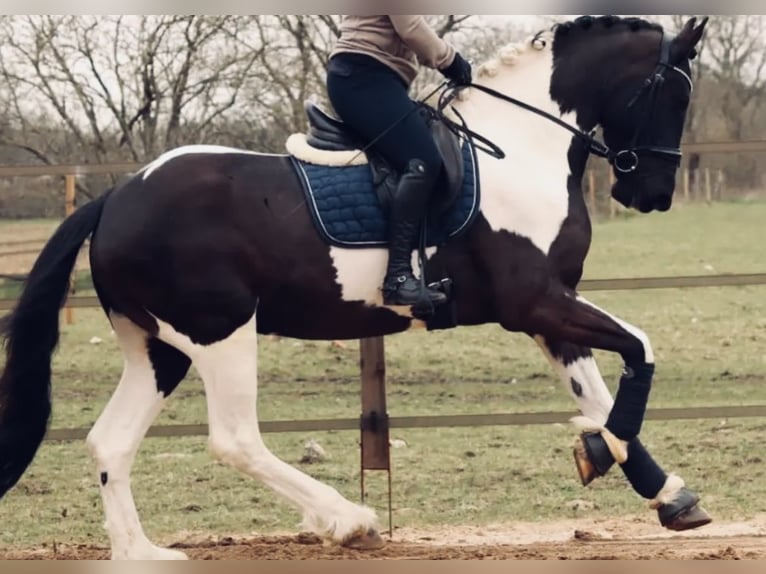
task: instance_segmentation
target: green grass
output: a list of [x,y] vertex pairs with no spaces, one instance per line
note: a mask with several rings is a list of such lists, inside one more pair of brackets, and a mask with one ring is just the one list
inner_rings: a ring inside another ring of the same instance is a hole
[[[561,424],[530,427],[395,430],[392,437],[406,440],[408,448],[393,450],[395,525],[490,524],[503,521],[652,514],[616,471],[585,489],[580,486],[570,453],[574,430]],[[650,407],[766,404],[766,299],[763,287],[590,292],[587,298],[647,331],[657,354],[657,372]],[[520,412],[573,409],[573,404],[535,345],[525,337],[492,325],[430,333],[407,333],[386,339],[390,415]],[[585,276],[593,278],[765,271],[762,222],[766,219],[766,203],[681,206],[667,214],[622,218],[597,225]],[[145,440],[133,474],[134,493],[148,534],[167,540],[185,530],[232,534],[294,529],[300,517],[272,493],[250,479],[211,460],[203,437]],[[762,441],[766,420],[647,422],[642,436],[659,461],[703,494],[706,508],[719,519],[740,519],[766,512],[766,482]],[[0,504],[0,547],[33,546],[54,541],[106,543],[101,505],[94,471],[82,442],[44,444],[29,471]],[[262,337],[260,341],[259,409],[262,420],[359,416],[358,345],[351,341],[344,350],[326,343]],[[54,428],[90,426],[99,414],[120,376],[121,358],[101,311],[76,309],[74,325],[64,327],[60,349],[54,360]],[[351,499],[359,499],[358,432],[267,434],[266,443],[282,458],[298,466],[304,441],[315,437],[331,455],[329,461],[301,468],[334,486]],[[190,373],[156,424],[204,423],[205,400],[199,378]],[[368,476],[368,501],[385,517],[385,481],[380,473]],[[596,353],[602,372],[613,390],[621,362],[609,353]],[[591,501],[596,507],[576,513],[568,506],[575,498]],[[88,342],[93,336],[103,339],[99,345]]]
[[592,250],[586,262],[586,278],[680,275],[700,275],[726,273],[743,273],[766,272],[766,263],[763,256],[764,222],[766,218],[766,202],[742,202],[703,204],[679,204],[667,213],[654,213],[648,216],[630,212],[623,217],[595,225]]

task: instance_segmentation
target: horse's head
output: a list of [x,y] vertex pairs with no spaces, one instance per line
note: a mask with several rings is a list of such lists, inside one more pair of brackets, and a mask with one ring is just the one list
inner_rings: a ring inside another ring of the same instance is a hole
[[610,159],[616,178],[611,195],[623,205],[647,212],[654,210],[666,211],[670,208],[681,157],[680,144],[691,93],[690,61],[696,53],[695,47],[701,39],[707,17],[698,24],[695,18],[689,20],[675,38],[665,34],[661,26],[638,19],[623,19],[614,17],[582,18],[557,26],[553,44],[554,68],[550,89],[551,95],[563,112],[575,112],[581,129],[589,130],[601,126],[605,142],[612,152]]

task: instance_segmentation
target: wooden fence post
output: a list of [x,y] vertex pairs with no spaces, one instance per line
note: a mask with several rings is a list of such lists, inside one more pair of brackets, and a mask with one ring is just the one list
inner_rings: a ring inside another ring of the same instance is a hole
[[689,198],[690,176],[689,169],[688,167],[683,170],[682,178],[683,186],[683,192],[684,202],[687,203],[689,202]]
[[707,204],[712,204],[712,192],[711,177],[710,168],[705,168],[705,199]]
[[597,214],[596,192],[595,179],[595,175],[593,169],[588,169],[588,192],[590,212],[591,217],[595,218]]
[[[68,217],[73,213],[74,208],[76,185],[76,175],[72,174],[67,174],[65,177],[65,216]],[[71,325],[74,321],[73,310],[71,306],[67,305],[65,307],[65,323]],[[69,290],[69,296],[74,292],[74,279],[76,271],[76,264],[70,277]]]
[[385,470],[388,474],[389,537],[392,533],[392,508],[389,421],[386,404],[384,336],[368,338],[360,339],[361,392],[362,412],[360,424],[361,432],[361,487],[362,503],[365,499],[365,489],[364,478],[366,470]]

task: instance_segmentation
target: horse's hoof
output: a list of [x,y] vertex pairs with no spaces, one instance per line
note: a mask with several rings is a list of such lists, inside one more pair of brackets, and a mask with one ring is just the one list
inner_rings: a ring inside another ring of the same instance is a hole
[[591,483],[594,479],[605,475],[614,462],[614,458],[609,450],[607,445],[600,433],[582,433],[575,441],[573,452],[579,475],[584,487]]
[[586,486],[592,482],[598,475],[595,468],[588,458],[582,440],[578,437],[575,441],[573,452],[578,472],[583,486]]
[[355,535],[343,542],[344,547],[356,550],[375,550],[381,548],[386,544],[376,529],[370,529],[365,532]]
[[712,518],[705,510],[698,506],[699,498],[696,494],[686,488],[682,488],[676,500],[670,503],[664,504],[658,508],[658,515],[661,525],[670,530],[677,531],[681,531],[699,528],[712,522]]

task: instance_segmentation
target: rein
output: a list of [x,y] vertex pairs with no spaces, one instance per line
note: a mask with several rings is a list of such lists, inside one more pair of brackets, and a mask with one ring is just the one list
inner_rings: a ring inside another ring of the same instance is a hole
[[628,109],[632,108],[646,93],[650,97],[645,120],[635,132],[629,147],[616,151],[612,150],[607,144],[596,139],[594,130],[589,133],[570,125],[554,115],[529,104],[486,86],[474,83],[464,86],[459,86],[451,82],[447,86],[447,90],[440,95],[437,114],[453,133],[463,133],[485,144],[475,146],[495,158],[502,159],[505,155],[501,148],[486,138],[468,129],[460,114],[453,107],[452,110],[460,119],[463,125],[457,124],[444,115],[443,110],[453,101],[460,89],[472,88],[541,116],[570,132],[585,143],[589,153],[606,159],[619,172],[628,174],[636,170],[639,164],[639,154],[645,153],[655,155],[679,164],[683,153],[678,147],[670,147],[655,145],[638,145],[638,141],[643,131],[643,127],[651,120],[660,91],[665,81],[664,73],[668,70],[676,71],[683,76],[693,89],[693,82],[686,72],[670,63],[670,50],[673,39],[663,34],[658,64],[652,74],[647,78],[628,104]]
[[[457,124],[442,114],[443,110],[454,98],[459,90],[470,87],[486,93],[496,98],[514,105],[543,117],[565,129],[586,143],[590,152],[600,157],[608,158],[616,156],[606,144],[600,142],[592,135],[570,125],[559,118],[543,110],[491,88],[473,82],[468,86],[450,86],[454,91],[450,92],[447,97],[440,100],[438,110],[440,117],[449,127],[466,134],[485,143],[490,149],[477,145],[476,147],[498,159],[505,158],[505,153],[501,148],[486,138],[467,128],[464,121],[462,125]],[[462,119],[458,112],[453,107],[452,111]]]

